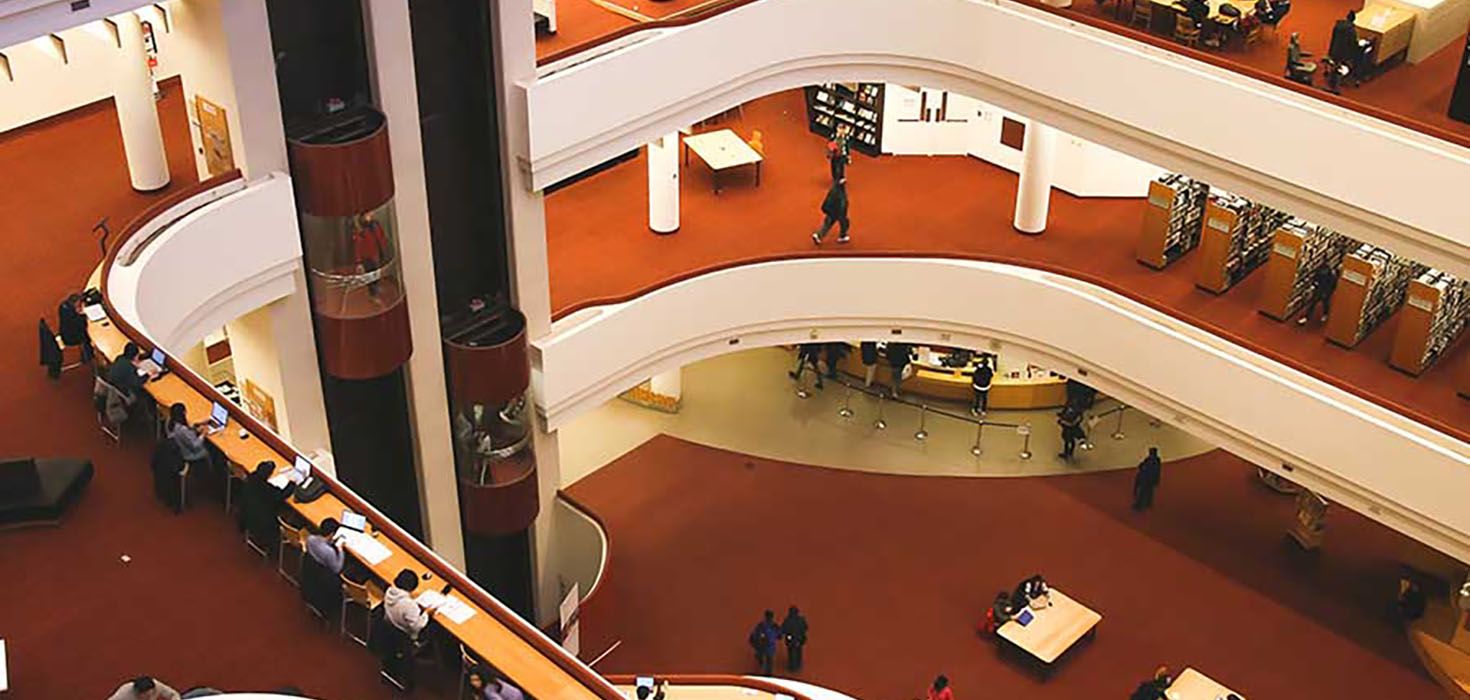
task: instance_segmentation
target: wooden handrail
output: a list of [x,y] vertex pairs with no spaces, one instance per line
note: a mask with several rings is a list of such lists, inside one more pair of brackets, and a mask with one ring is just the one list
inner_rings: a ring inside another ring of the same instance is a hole
[[[1369,104],[1291,81],[1282,76],[1231,60],[1220,55],[1177,44],[1163,37],[1125,25],[1084,14],[1046,5],[1038,0],[996,0],[1003,4],[1007,1],[1045,12],[1074,23],[1101,30],[1281,88],[1305,96],[1466,148],[1470,148],[1470,135],[1465,135]],[[760,0],[717,0],[709,4],[697,6],[662,19],[621,28],[615,31],[538,58],[536,65],[543,66],[620,38],[641,32],[692,24]]]
[[[466,597],[580,684],[604,700],[626,700],[615,688],[486,592],[342,483],[318,469],[313,474],[326,485],[329,492],[355,511],[364,514],[374,527]],[[173,192],[155,202],[128,223],[112,243],[102,265],[101,282],[102,304],[112,323],[128,340],[151,347],[156,344],[117,312],[108,294],[110,273],[119,252],[127,241],[156,217],[189,198],[242,178],[240,171],[234,170]],[[167,368],[201,395],[226,407],[230,417],[280,455],[293,461],[298,457],[306,457],[170,354],[166,360]],[[493,661],[493,650],[475,650]]]
[[[655,678],[660,681],[666,681],[675,686],[683,685],[690,686],[726,686],[750,689],[773,694],[784,694],[799,700],[811,700],[810,697],[791,688],[761,678],[726,674],[663,674],[651,673],[642,675]],[[611,674],[606,677],[608,681],[620,685],[631,685],[635,683],[637,676],[625,674]]]

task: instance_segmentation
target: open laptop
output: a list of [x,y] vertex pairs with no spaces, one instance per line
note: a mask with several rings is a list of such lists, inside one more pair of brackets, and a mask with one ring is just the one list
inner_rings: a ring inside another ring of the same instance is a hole
[[311,476],[311,464],[304,457],[298,456],[295,460],[292,470],[290,480],[293,483],[304,486]]
[[139,370],[143,372],[152,379],[156,379],[167,371],[166,362],[166,356],[162,349],[155,347],[152,351],[149,357],[144,359],[138,364]]
[[358,532],[365,532],[367,524],[367,520],[364,515],[356,513],[350,509],[344,509],[340,522],[342,527],[354,530]]
[[228,424],[229,417],[227,408],[222,404],[218,402],[213,402],[207,430],[208,434],[214,434],[223,431]]

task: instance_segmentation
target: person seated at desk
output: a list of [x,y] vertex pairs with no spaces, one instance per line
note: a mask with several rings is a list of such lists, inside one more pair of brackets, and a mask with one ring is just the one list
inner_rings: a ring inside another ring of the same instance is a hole
[[142,675],[122,684],[107,700],[180,700],[181,696],[178,692],[167,685],[149,676]]
[[[469,671],[467,678],[468,683],[473,692],[472,700],[525,700],[525,695],[520,689],[504,680],[490,667],[483,665],[477,665]],[[647,688],[639,687],[639,699],[644,700],[643,692]],[[657,700],[662,700],[664,691],[660,690],[657,696]]]
[[639,685],[636,689],[635,693],[637,700],[664,700],[666,696],[667,680],[656,681],[656,686]]
[[1203,27],[1206,20],[1210,17],[1211,11],[1209,4],[1204,0],[1181,0],[1175,4],[1183,9],[1183,12],[1194,22],[1197,27]]
[[127,342],[124,347],[123,351],[109,366],[107,374],[107,381],[123,395],[126,402],[129,406],[135,403],[146,381],[144,373],[138,365],[144,357],[136,344],[132,342]]
[[188,424],[185,404],[175,403],[169,407],[169,416],[166,426],[165,435],[177,448],[181,457],[189,467],[197,467],[203,470],[210,465],[210,457],[204,435],[208,427],[207,423]]
[[413,597],[413,592],[419,584],[418,576],[408,569],[403,569],[397,574],[385,593],[383,603],[384,614],[387,621],[412,639],[417,641],[421,633],[431,620],[434,609],[421,606]]
[[1163,700],[1167,698],[1166,691],[1172,684],[1173,680],[1166,666],[1161,666],[1156,669],[1153,677],[1142,682],[1130,696],[1130,700]]
[[1005,591],[998,591],[991,606],[987,609],[986,616],[982,630],[985,634],[994,635],[1000,627],[1010,621],[1016,612],[1009,594]]
[[275,487],[269,481],[276,468],[274,461],[266,460],[257,464],[244,481],[241,494],[240,527],[247,532],[252,542],[268,550],[276,546],[280,533],[277,520],[279,508],[292,491]]
[[58,332],[64,345],[68,347],[80,346],[82,362],[89,362],[92,358],[92,349],[89,336],[83,298],[81,294],[72,294],[65,299],[58,308]]
[[339,522],[334,518],[327,517],[323,520],[306,539],[306,549],[311,558],[334,575],[340,575],[359,583],[368,581],[368,573],[345,554],[345,538]]

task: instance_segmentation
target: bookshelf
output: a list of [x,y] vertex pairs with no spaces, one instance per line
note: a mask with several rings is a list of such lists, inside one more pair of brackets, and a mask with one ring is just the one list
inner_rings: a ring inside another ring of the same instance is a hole
[[1326,333],[1328,340],[1344,347],[1354,347],[1374,329],[1403,304],[1410,282],[1427,270],[1426,266],[1396,255],[1385,249],[1364,243],[1344,257],[1338,284],[1332,299]]
[[1218,192],[1208,196],[1196,259],[1196,286],[1215,293],[1222,293],[1241,280],[1251,271],[1265,263],[1271,251],[1274,234],[1278,227],[1288,219],[1288,215],[1278,210],[1233,194]]
[[1417,376],[1432,365],[1454,341],[1463,329],[1470,306],[1470,287],[1465,280],[1459,279],[1441,271],[1431,269],[1421,273],[1409,283],[1403,308],[1401,312],[1389,361],[1392,367]]
[[1173,173],[1159,177],[1150,183],[1141,232],[1136,251],[1136,257],[1142,263],[1156,269],[1163,269],[1196,246],[1200,241],[1202,222],[1209,186],[1181,174]]
[[1357,242],[1332,230],[1292,217],[1278,227],[1275,233],[1264,273],[1266,277],[1259,307],[1260,312],[1277,320],[1288,320],[1300,312],[1310,296],[1313,276],[1318,269],[1325,267],[1339,275],[1343,257],[1349,248],[1357,249]]
[[850,149],[875,157],[880,154],[883,122],[882,118],[884,87],[883,83],[826,83],[805,88],[809,130],[830,140],[834,135],[837,123],[847,124],[852,128],[849,143]]

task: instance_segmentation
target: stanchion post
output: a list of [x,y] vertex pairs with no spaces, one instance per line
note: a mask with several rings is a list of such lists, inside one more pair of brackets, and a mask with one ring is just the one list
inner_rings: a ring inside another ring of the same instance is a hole
[[980,457],[983,451],[981,443],[982,443],[983,431],[985,424],[984,420],[979,420],[976,425],[977,429],[974,443],[971,448],[970,451],[973,456]]
[[1111,436],[1113,440],[1121,440],[1125,438],[1125,435],[1122,428],[1123,422],[1123,415],[1127,408],[1126,406],[1121,406],[1117,412],[1117,419],[1114,431]]
[[923,441],[927,439],[928,435],[926,428],[927,405],[920,404],[920,425],[918,431],[913,435],[916,441]]
[[1031,459],[1033,455],[1029,448],[1031,429],[1031,424],[1028,422],[1022,424],[1017,427],[1017,431],[1024,439],[1022,451],[1019,454],[1020,459],[1025,460]]

